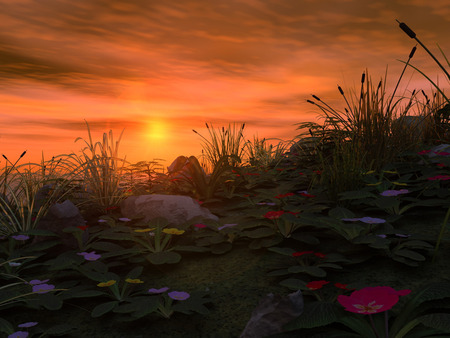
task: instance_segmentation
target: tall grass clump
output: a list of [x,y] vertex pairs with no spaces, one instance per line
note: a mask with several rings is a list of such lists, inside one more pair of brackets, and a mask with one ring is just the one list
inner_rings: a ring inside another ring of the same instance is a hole
[[246,156],[248,163],[252,166],[266,168],[272,166],[276,167],[284,160],[286,156],[285,154],[288,152],[292,142],[285,142],[280,140],[275,144],[270,143],[268,139],[265,138],[261,139],[257,136],[253,135],[253,140],[247,140],[245,144]]
[[227,158],[231,167],[238,166],[242,161],[245,150],[245,141],[243,132],[245,127],[245,122],[239,126],[235,123],[229,124],[227,128],[224,127],[215,129],[211,123],[210,127],[207,122],[206,125],[209,135],[205,137],[195,130],[192,131],[199,135],[202,139],[203,154],[207,162],[211,169],[215,168],[224,158]]
[[17,162],[25,155],[25,151],[14,164],[4,154],[3,157],[6,161],[5,166],[0,176],[0,235],[7,235],[20,232],[26,232],[35,229],[39,222],[47,213],[51,206],[59,201],[69,194],[73,187],[72,171],[67,171],[64,161],[53,159],[49,161],[42,160],[40,164],[34,163],[29,163],[18,166]]
[[[313,94],[313,100],[307,100],[321,110],[324,121],[323,125],[309,122],[299,124],[298,129],[304,131],[297,136],[301,140],[297,143],[300,153],[303,137],[315,141],[314,153],[316,154],[317,164],[324,173],[321,177],[321,183],[328,187],[334,196],[341,190],[356,189],[363,173],[370,170],[379,170],[386,164],[392,161],[402,152],[418,148],[425,141],[424,137],[428,128],[423,123],[410,125],[404,123],[401,119],[407,119],[408,114],[413,112],[415,116],[427,121],[432,121],[427,114],[426,108],[419,111],[415,108],[419,105],[416,91],[412,92],[409,97],[405,96],[395,97],[395,93],[401,78],[401,76],[394,91],[390,96],[386,92],[386,77],[375,85],[365,71],[362,76],[359,93],[354,92],[350,100],[341,88],[337,87],[346,104],[344,111],[338,111]],[[409,58],[414,56],[414,48]],[[406,105],[401,103],[406,100]]]
[[126,197],[126,190],[121,186],[121,181],[125,168],[126,160],[119,157],[119,145],[124,131],[122,131],[117,141],[114,141],[114,136],[112,130],[108,133],[103,133],[102,141],[93,142],[89,124],[86,122],[88,134],[88,140],[78,137],[75,141],[83,141],[86,146],[81,150],[81,154],[73,154],[69,155],[74,164],[81,168],[80,177],[85,187],[89,201],[97,204],[101,209],[105,209],[116,206]]

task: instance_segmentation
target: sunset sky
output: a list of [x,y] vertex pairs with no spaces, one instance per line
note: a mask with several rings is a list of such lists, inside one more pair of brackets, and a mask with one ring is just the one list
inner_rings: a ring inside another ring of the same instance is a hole
[[[132,162],[162,158],[170,163],[178,155],[199,155],[201,151],[200,138],[191,129],[206,135],[205,121],[219,127],[233,122],[246,123],[246,137],[250,139],[257,133],[259,137],[289,139],[297,135],[295,123],[316,120],[319,110],[306,102],[313,93],[340,111],[345,106],[337,89],[338,84],[347,92],[359,86],[362,72],[367,69],[374,82],[378,82],[388,68],[388,83],[394,86],[408,56],[415,42],[399,29],[395,19],[405,23],[417,33],[418,38],[442,60],[437,44],[450,56],[450,5],[448,0],[324,0],[190,0],[168,1],[146,0],[0,0],[0,152],[11,159],[17,158],[23,150],[28,150],[24,162],[39,160],[43,150],[45,157],[79,151],[84,144],[73,141],[78,137],[87,138],[85,119],[89,124],[96,140],[111,129],[117,138],[125,127],[119,153]],[[444,88],[448,87],[443,74],[424,50],[419,47],[411,62],[434,79],[438,78]],[[403,82],[405,90],[423,89],[430,94],[431,85],[419,74],[408,68]]]

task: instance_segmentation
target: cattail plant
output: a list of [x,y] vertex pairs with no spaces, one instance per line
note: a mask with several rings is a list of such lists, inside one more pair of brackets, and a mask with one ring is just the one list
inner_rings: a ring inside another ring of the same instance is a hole
[[211,127],[206,122],[206,127],[209,134],[209,138],[205,137],[195,130],[192,131],[202,137],[203,152],[204,156],[211,166],[213,168],[225,157],[229,158],[230,164],[233,167],[238,165],[242,160],[245,149],[245,141],[243,132],[245,127],[245,122],[238,129],[235,123],[229,124],[227,128],[223,127],[215,129],[211,123]]

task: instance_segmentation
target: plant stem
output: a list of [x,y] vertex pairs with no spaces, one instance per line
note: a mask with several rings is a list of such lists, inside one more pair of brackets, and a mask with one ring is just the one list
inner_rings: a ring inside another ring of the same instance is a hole
[[445,232],[445,229],[450,216],[450,206],[445,216],[437,241],[434,252],[432,260],[434,263],[437,256],[437,254],[440,244],[441,240]]
[[388,338],[389,338],[388,322],[388,311],[385,311],[385,337]]
[[373,331],[374,332],[376,337],[379,338],[380,338],[380,337],[375,327],[375,325],[371,314],[367,315],[369,316],[369,318]]

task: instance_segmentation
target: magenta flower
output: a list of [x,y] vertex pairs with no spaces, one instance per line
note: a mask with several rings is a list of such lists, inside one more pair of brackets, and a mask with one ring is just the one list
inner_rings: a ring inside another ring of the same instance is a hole
[[89,253],[85,252],[77,253],[77,255],[81,255],[84,256],[85,260],[92,261],[98,260],[101,256],[100,254],[96,254],[95,251],[93,251]]
[[32,292],[40,294],[43,294],[48,292],[54,289],[55,289],[55,285],[48,284],[44,283],[44,284],[33,285],[32,290]]
[[207,225],[199,223],[198,224],[194,224],[194,228],[195,227],[199,229],[208,227],[207,226]]
[[18,327],[21,328],[27,328],[32,327],[38,324],[38,322],[25,322],[27,323],[19,324]]
[[353,292],[350,296],[340,295],[337,299],[340,304],[345,307],[345,310],[356,313],[365,314],[372,314],[386,311],[392,308],[399,300],[399,296],[403,296],[409,294],[412,290],[401,290],[397,291],[391,287],[383,286],[378,286],[376,287],[367,287]]
[[10,236],[14,239],[20,241],[25,241],[29,239],[30,237],[26,235],[12,235],[14,236]]
[[165,287],[158,289],[152,288],[148,290],[149,293],[154,294],[158,294],[166,292],[168,289],[169,291],[169,287]]
[[189,293],[181,291],[182,292],[176,291],[171,291],[173,292],[169,292],[168,295],[169,297],[175,300],[185,300],[190,297]]
[[409,193],[409,190],[405,189],[401,189],[399,190],[386,190],[380,193],[380,195],[385,196],[397,196],[401,194],[404,194]]
[[25,331],[17,331],[13,333],[9,335],[8,334],[8,338],[27,338],[29,335],[29,333]]
[[437,175],[432,177],[426,178],[429,180],[450,180],[450,175]]

